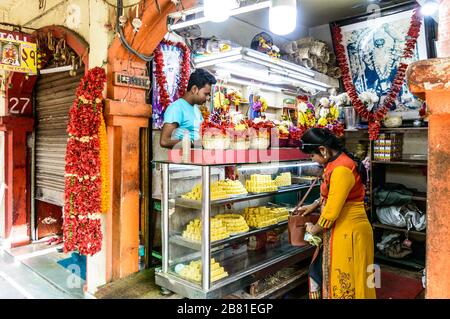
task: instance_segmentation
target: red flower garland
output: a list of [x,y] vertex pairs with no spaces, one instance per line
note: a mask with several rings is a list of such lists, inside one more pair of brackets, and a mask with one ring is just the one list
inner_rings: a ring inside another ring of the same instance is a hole
[[[360,100],[351,76],[350,71],[345,52],[345,49],[342,43],[343,36],[340,27],[336,25],[333,28],[333,35],[336,45],[336,54],[342,74],[342,79],[347,92],[357,113],[363,118],[367,119],[369,123],[369,135],[371,140],[377,140],[380,128],[380,122],[385,116],[397,98],[400,91],[403,85],[408,64],[400,62],[395,78],[391,86],[391,89],[384,101],[382,106],[378,108],[376,112],[369,112],[362,101]],[[413,57],[414,51],[420,31],[422,20],[418,8],[416,8],[411,19],[410,26],[407,35],[405,47],[402,56],[402,60]]]
[[172,102],[168,93],[167,88],[168,85],[166,76],[164,72],[164,59],[163,54],[161,49],[161,45],[169,45],[174,46],[174,45],[182,51],[182,55],[181,76],[178,86],[177,96],[182,97],[186,92],[188,84],[190,73],[190,51],[188,47],[183,43],[179,42],[175,44],[171,41],[163,40],[160,44],[155,50],[154,54],[155,66],[155,75],[157,83],[159,88],[160,102],[162,112],[164,112],[171,102]]
[[101,165],[99,131],[101,120],[100,114],[103,110],[103,99],[102,94],[106,77],[104,69],[97,67],[90,70],[82,79],[76,93],[76,97],[70,110],[67,131],[69,135],[66,152],[65,163],[65,199],[63,228],[65,252],[76,250],[85,255],[93,255],[101,250],[102,235],[99,214],[101,213],[102,195]]

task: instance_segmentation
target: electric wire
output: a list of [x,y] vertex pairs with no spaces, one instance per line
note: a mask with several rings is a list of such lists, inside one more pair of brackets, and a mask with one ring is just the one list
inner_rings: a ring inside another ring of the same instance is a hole
[[122,27],[121,26],[119,21],[119,17],[122,15],[124,7],[123,6],[123,1],[121,0],[117,0],[117,5],[116,26],[116,31],[118,34],[119,39],[123,46],[131,53],[135,55],[146,62],[149,62],[153,60],[154,56],[155,55],[147,56],[139,52],[132,48],[125,38]]

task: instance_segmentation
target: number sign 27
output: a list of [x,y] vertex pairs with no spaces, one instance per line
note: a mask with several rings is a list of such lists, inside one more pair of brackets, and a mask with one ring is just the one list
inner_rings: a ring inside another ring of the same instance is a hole
[[24,114],[27,110],[27,106],[30,105],[31,98],[27,98],[19,97],[21,98],[15,97],[11,97],[9,100],[9,113],[12,114]]

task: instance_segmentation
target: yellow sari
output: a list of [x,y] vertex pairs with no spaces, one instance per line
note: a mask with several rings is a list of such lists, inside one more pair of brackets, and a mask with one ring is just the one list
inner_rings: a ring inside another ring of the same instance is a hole
[[355,185],[355,175],[352,170],[344,166],[337,166],[332,170],[329,186],[329,192],[318,223],[324,229],[323,234],[322,276],[321,293],[323,299],[344,299],[365,298],[372,299],[376,298],[373,270],[374,254],[373,232],[365,211],[363,201],[348,202],[347,198]]

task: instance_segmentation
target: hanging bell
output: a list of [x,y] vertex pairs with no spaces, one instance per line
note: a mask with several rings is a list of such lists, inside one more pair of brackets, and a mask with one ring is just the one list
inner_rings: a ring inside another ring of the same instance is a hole
[[127,22],[128,19],[126,15],[121,15],[119,18],[119,23],[121,27],[124,27]]
[[134,28],[134,32],[138,32],[141,27],[142,27],[142,23],[141,19],[140,19],[137,17],[132,20],[132,24]]

